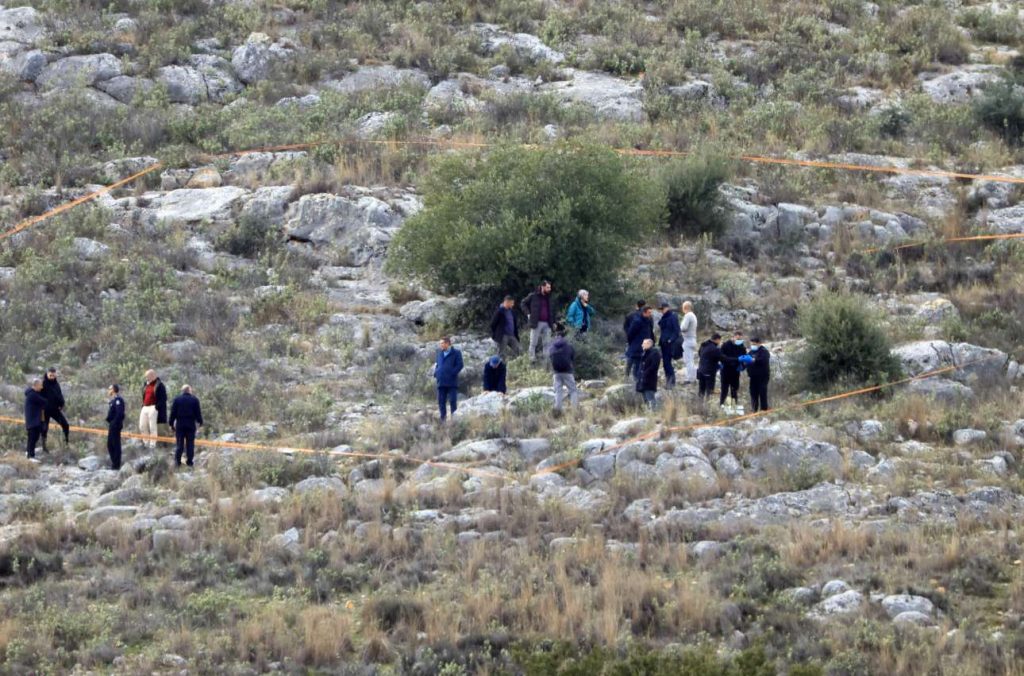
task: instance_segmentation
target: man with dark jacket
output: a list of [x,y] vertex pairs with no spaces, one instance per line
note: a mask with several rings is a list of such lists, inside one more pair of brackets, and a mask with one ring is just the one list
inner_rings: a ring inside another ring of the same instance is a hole
[[660,331],[659,342],[666,379],[666,388],[672,390],[676,382],[673,361],[675,354],[675,347],[677,343],[681,344],[682,340],[678,315],[673,311],[668,303],[663,302],[661,306],[662,316],[658,323]]
[[65,405],[65,400],[58,379],[58,373],[56,367],[51,367],[44,376],[42,394],[46,398],[47,403],[44,409],[42,433],[42,447],[44,452],[48,452],[47,443],[47,438],[49,423],[52,418],[63,430],[64,446],[67,447],[69,440],[69,424],[62,411]]
[[552,284],[548,281],[543,281],[538,288],[531,293],[523,300],[522,304],[528,315],[528,324],[531,330],[528,354],[531,362],[535,361],[538,353],[543,354],[543,349],[550,338],[552,331],[553,319],[553,312],[551,300]]
[[768,386],[770,378],[770,353],[759,337],[753,337],[751,341],[750,354],[745,358],[750,360],[746,368],[750,380],[751,412],[765,411],[769,410],[768,399]]
[[183,451],[185,452],[187,466],[192,467],[194,462],[195,440],[198,427],[203,426],[203,419],[199,400],[192,393],[190,385],[184,385],[180,395],[173,400],[170,413],[169,422],[170,427],[175,433],[176,442],[175,453],[175,464],[180,468]]
[[498,348],[498,354],[504,359],[510,355],[515,358],[520,352],[518,320],[514,310],[515,301],[512,296],[507,295],[495,311],[490,324],[491,335]]
[[742,331],[736,330],[733,335],[733,339],[721,346],[721,353],[722,373],[721,382],[720,405],[725,406],[727,396],[732,397],[732,411],[738,410],[738,392],[740,376],[743,366],[738,358],[747,354]]
[[626,352],[627,366],[627,375],[632,375],[634,381],[639,381],[640,365],[643,355],[643,341],[650,339],[653,343],[654,335],[652,312],[650,307],[644,306],[633,320],[626,333],[628,344]]
[[496,355],[491,357],[485,364],[483,369],[482,384],[484,392],[498,392],[502,394],[507,393],[507,386],[506,382],[507,368],[505,363],[500,356]]
[[110,397],[106,419],[108,426],[107,447],[111,462],[112,470],[119,470],[121,466],[122,449],[121,444],[121,434],[125,417],[125,406],[123,398],[119,395],[120,387],[117,383],[108,387],[108,397]]
[[698,354],[699,364],[697,371],[697,377],[699,389],[699,396],[702,401],[712,395],[714,391],[715,383],[721,361],[721,335],[715,332],[708,340],[701,344]]
[[25,424],[27,435],[27,456],[30,460],[35,458],[35,448],[42,434],[44,412],[47,402],[42,394],[43,386],[42,379],[37,378],[32,381],[32,386],[25,390],[25,402],[24,406]]
[[453,347],[450,338],[446,336],[440,339],[433,374],[437,383],[438,401],[441,423],[447,420],[446,405],[450,403],[450,411],[453,416],[457,408],[458,377],[464,365],[461,352]]
[[549,349],[549,356],[553,372],[553,384],[555,397],[554,406],[555,410],[561,410],[564,397],[563,388],[568,393],[571,405],[575,407],[579,404],[578,391],[574,376],[574,366],[575,352],[573,347],[566,338],[564,328],[559,327],[556,333],[557,337]]
[[[145,383],[142,400],[143,405],[140,413],[139,424],[140,434],[153,437],[160,435],[160,426],[168,423],[166,406],[167,402],[166,388],[154,370],[150,369],[145,374]],[[145,441],[149,449],[154,449],[156,445],[156,439]]]
[[639,378],[636,385],[636,390],[640,392],[646,404],[653,409],[656,401],[658,374],[661,363],[661,355],[659,351],[654,345],[654,340],[649,338],[643,341],[642,347],[643,351],[640,365]]

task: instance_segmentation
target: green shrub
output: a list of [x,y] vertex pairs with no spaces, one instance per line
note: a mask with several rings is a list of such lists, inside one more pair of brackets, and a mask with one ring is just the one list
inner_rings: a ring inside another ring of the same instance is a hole
[[617,274],[631,247],[641,243],[657,222],[662,199],[657,186],[629,170],[622,158],[606,148],[563,146],[532,151],[508,146],[480,156],[450,156],[439,160],[424,182],[424,209],[406,222],[392,244],[388,265],[392,272],[421,279],[428,287],[447,293],[470,293],[490,307],[490,300],[505,292],[524,292],[546,277],[560,289],[588,288],[601,294],[617,288]]
[[988,85],[981,96],[976,99],[973,104],[974,113],[980,123],[998,134],[1009,144],[1020,145],[1024,134],[1024,88],[1008,80]]
[[800,308],[798,319],[799,330],[808,343],[797,359],[795,371],[798,387],[815,391],[821,391],[839,383],[853,385],[875,385],[898,378],[901,372],[900,361],[891,353],[889,340],[876,317],[866,308],[862,299],[849,295],[825,294]]
[[910,8],[889,25],[888,40],[901,53],[909,56],[921,66],[926,66],[931,60],[949,64],[960,64],[966,61],[969,50],[968,42],[957,26],[953,23],[950,13],[944,8],[919,6]]
[[719,186],[730,177],[731,170],[726,160],[712,156],[693,156],[666,164],[662,170],[661,177],[667,197],[668,230],[673,234],[689,237],[698,237],[706,233],[716,237],[723,231],[725,223]]

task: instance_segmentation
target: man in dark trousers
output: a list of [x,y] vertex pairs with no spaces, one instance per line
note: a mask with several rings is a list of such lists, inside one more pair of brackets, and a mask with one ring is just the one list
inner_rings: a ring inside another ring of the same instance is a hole
[[751,412],[765,411],[769,410],[768,399],[768,388],[770,377],[770,353],[759,337],[753,337],[751,341],[750,354],[744,359],[749,359],[746,369],[750,380],[749,384],[751,400]]
[[484,366],[482,380],[483,392],[498,392],[502,394],[507,393],[507,386],[506,382],[507,372],[507,368],[505,363],[498,354],[489,358]]
[[727,342],[721,346],[721,353],[722,373],[721,382],[720,405],[725,406],[727,396],[732,398],[732,408],[725,411],[732,414],[738,410],[738,394],[740,373],[743,369],[739,357],[747,354],[742,331],[738,330],[734,332],[732,340]]
[[[145,384],[143,392],[143,405],[140,413],[139,428],[142,435],[155,437],[161,434],[160,426],[168,424],[167,413],[167,399],[166,388],[154,370],[150,369],[145,374]],[[156,440],[146,440],[146,444],[151,449],[156,448]]]
[[433,374],[437,383],[438,401],[441,423],[445,422],[447,418],[446,405],[450,405],[450,411],[453,416],[457,408],[457,395],[459,374],[463,368],[463,360],[461,352],[453,347],[450,337],[445,336],[440,339]]
[[203,423],[200,402],[192,393],[190,385],[184,385],[180,395],[173,400],[170,413],[169,422],[170,427],[175,433],[176,442],[175,455],[175,464],[180,467],[183,451],[185,452],[187,466],[192,467],[194,462],[195,442],[197,430]]
[[[627,347],[628,345],[628,336],[630,327],[635,319],[641,315],[643,309],[646,305],[646,300],[637,300],[635,309],[625,316],[623,324],[623,332],[627,337]],[[627,356],[625,375],[627,378],[633,375],[632,365]]]
[[653,339],[645,339],[642,345],[643,349],[638,380],[635,389],[640,392],[645,402],[649,408],[653,409],[655,405],[659,369],[661,365],[661,353],[654,345]]
[[125,404],[123,399],[120,395],[120,385],[112,384],[108,389],[107,393],[110,398],[106,420],[108,424],[107,448],[113,470],[119,470],[121,466],[122,449],[121,444],[121,437],[125,416]]
[[566,391],[568,393],[570,404],[574,407],[578,406],[579,396],[574,374],[575,358],[575,350],[566,338],[564,327],[559,326],[556,330],[556,338],[549,349],[549,356],[553,372],[553,385],[555,397],[554,409],[560,412]]
[[640,365],[643,355],[643,341],[650,339],[653,343],[654,335],[652,312],[650,307],[644,306],[633,320],[627,332],[628,347],[626,352],[627,366],[627,375],[631,375],[635,381],[639,381]]
[[673,311],[668,303],[663,302],[660,308],[663,314],[658,323],[660,331],[659,342],[662,357],[667,389],[674,389],[676,382],[673,360],[675,356],[677,343],[681,352],[682,340],[679,318],[677,314]]
[[44,411],[42,433],[42,447],[44,452],[48,452],[47,438],[50,419],[55,421],[61,428],[63,432],[64,446],[67,447],[69,440],[69,424],[62,411],[65,405],[65,400],[58,379],[58,373],[56,367],[50,367],[44,377],[42,394],[48,400]]
[[495,311],[490,324],[491,336],[497,346],[499,356],[503,359],[519,356],[520,350],[518,320],[514,311],[515,301],[512,296],[507,295]]
[[30,460],[35,458],[35,448],[42,434],[44,412],[47,402],[42,394],[43,382],[39,377],[32,381],[31,387],[25,389],[25,402],[24,409],[27,438],[27,456]]
[[708,340],[701,344],[698,353],[699,363],[697,371],[697,377],[699,389],[699,397],[703,401],[712,395],[714,391],[715,383],[721,361],[721,335],[715,332]]
[[540,286],[527,296],[523,301],[522,305],[528,316],[528,323],[531,330],[528,354],[531,362],[535,362],[538,354],[544,354],[544,349],[551,336],[554,317],[551,301],[552,284],[548,281],[543,281]]

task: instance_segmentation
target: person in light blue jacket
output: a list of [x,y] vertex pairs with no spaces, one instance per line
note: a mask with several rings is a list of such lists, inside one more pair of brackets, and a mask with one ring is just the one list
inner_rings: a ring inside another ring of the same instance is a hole
[[450,411],[453,416],[457,408],[458,377],[463,368],[463,360],[461,352],[453,347],[450,338],[446,336],[440,339],[433,374],[437,382],[438,400],[440,412],[440,419],[443,423],[447,419],[446,404],[450,404]]
[[596,312],[595,308],[589,304],[589,292],[582,288],[578,293],[576,298],[568,308],[566,318],[567,323],[575,329],[578,337],[584,336],[588,331],[592,323],[592,319]]

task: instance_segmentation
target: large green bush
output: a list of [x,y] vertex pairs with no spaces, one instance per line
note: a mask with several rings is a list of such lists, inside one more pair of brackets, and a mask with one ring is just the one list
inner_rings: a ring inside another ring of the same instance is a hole
[[466,294],[489,301],[506,292],[523,293],[546,277],[559,289],[573,291],[581,287],[605,293],[617,287],[618,271],[631,247],[642,243],[658,222],[664,197],[658,185],[631,170],[622,158],[610,150],[589,146],[562,146],[547,149],[501,148],[480,156],[450,155],[437,162],[424,182],[424,209],[406,222],[390,248],[389,267],[393,272],[421,279],[426,285],[441,292]]
[[661,176],[667,196],[668,228],[674,234],[695,238],[703,234],[719,235],[724,228],[725,222],[719,186],[730,177],[730,166],[725,160],[717,157],[692,156],[665,164],[661,172]]
[[999,134],[1008,144],[1020,145],[1024,136],[1024,86],[1014,84],[1010,79],[987,86],[981,96],[976,99],[973,104],[974,112],[978,120],[986,127]]
[[889,340],[876,316],[866,307],[863,299],[843,294],[824,294],[799,309],[798,326],[808,345],[797,358],[795,368],[796,384],[803,389],[822,391],[836,384],[855,386],[862,385],[876,385],[896,379],[902,374],[899,360],[892,354]]

